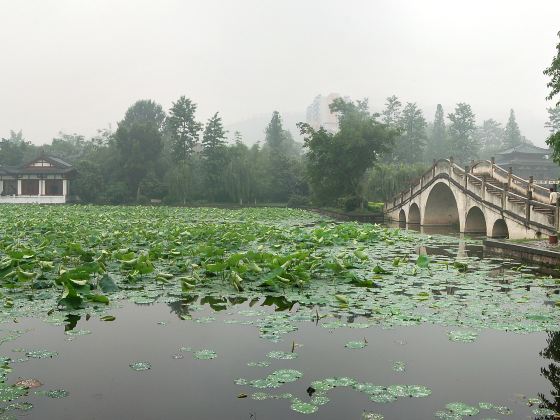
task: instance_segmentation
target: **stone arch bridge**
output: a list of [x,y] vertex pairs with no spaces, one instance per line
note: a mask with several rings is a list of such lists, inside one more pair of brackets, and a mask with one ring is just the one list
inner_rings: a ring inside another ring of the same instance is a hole
[[549,190],[534,183],[532,179],[526,180],[495,164],[493,159],[474,162],[469,166],[463,168],[458,165],[451,158],[434,161],[432,168],[425,173],[406,190],[385,204],[384,210],[386,218],[398,222],[403,225],[438,226],[454,226],[460,232],[485,235],[489,237],[497,237],[517,239],[537,238],[543,235],[551,235],[557,233],[559,216],[558,206],[549,204]]

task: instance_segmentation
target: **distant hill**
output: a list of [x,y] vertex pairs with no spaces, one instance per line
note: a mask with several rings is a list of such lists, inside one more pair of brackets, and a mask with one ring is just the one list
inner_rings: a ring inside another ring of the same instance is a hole
[[[234,131],[238,131],[242,134],[244,143],[248,145],[252,145],[259,141],[264,142],[266,128],[270,121],[272,116],[272,111],[268,114],[260,114],[245,120],[226,125],[225,127],[228,132],[228,138],[233,138]],[[301,121],[305,122],[305,113],[291,112],[293,113],[281,113],[284,129],[290,131],[293,137],[296,142],[302,143],[303,139],[296,126],[296,123]]]

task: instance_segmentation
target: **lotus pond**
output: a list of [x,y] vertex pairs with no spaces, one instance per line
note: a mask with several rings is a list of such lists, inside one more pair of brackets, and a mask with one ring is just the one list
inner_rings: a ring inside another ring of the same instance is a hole
[[112,419],[285,419],[289,418],[354,419],[552,419],[560,409],[560,282],[513,261],[483,258],[478,240],[417,233],[368,224],[337,223],[308,212],[284,209],[219,210],[152,207],[1,206],[0,275],[2,312],[0,318],[0,419]]

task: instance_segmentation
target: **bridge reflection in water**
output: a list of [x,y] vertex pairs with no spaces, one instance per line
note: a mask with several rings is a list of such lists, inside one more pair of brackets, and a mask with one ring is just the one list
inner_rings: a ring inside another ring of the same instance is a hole
[[530,181],[522,179],[495,164],[493,160],[473,162],[471,166],[461,168],[451,158],[436,161],[430,170],[425,173],[406,190],[385,204],[384,210],[386,218],[407,226],[438,227],[449,226],[451,231],[514,239],[537,238],[544,234],[552,235],[558,231],[559,217],[558,206],[549,204],[549,190]]

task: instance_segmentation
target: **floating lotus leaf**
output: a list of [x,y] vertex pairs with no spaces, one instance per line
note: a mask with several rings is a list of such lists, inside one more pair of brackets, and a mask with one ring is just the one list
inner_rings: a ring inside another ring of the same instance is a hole
[[269,395],[265,393],[261,392],[256,392],[251,395],[251,398],[255,400],[265,400],[269,398]]
[[537,416],[545,417],[549,416],[551,417],[556,415],[556,412],[550,409],[544,408],[537,408],[533,410],[533,414]]
[[383,420],[384,418],[384,416],[383,415],[371,412],[363,412],[361,418],[363,420]]
[[453,402],[446,405],[446,408],[452,412],[453,413],[462,416],[474,416],[478,414],[479,413],[479,409],[461,402]]
[[203,360],[208,360],[215,359],[217,356],[216,352],[212,350],[207,349],[203,349],[193,353],[193,357],[196,359]]
[[277,381],[283,383],[293,382],[302,377],[303,375],[302,373],[296,370],[292,369],[285,369],[281,370],[278,370],[269,375],[269,378]]
[[449,333],[448,331],[448,336],[451,341],[461,342],[465,342],[466,343],[475,341],[478,336],[477,332],[471,331],[450,331]]
[[367,343],[366,343],[363,341],[351,341],[345,344],[346,349],[347,348],[352,349],[360,349],[366,347]]
[[36,391],[35,394],[40,395],[46,396],[50,398],[57,399],[64,398],[68,396],[69,392],[63,389],[52,389],[54,390]]
[[28,402],[16,402],[18,403],[13,403],[6,406],[6,410],[11,410],[28,411],[32,409],[34,405]]
[[133,370],[138,371],[143,371],[150,370],[151,368],[151,364],[148,362],[142,361],[138,361],[129,365]]
[[396,372],[404,372],[406,367],[405,363],[401,361],[398,361],[393,364],[393,370]]
[[316,395],[311,398],[311,402],[313,405],[320,406],[325,404],[329,402],[330,400],[327,396],[323,395]]
[[509,408],[505,406],[495,406],[493,407],[496,412],[503,415],[510,415],[512,414],[512,410]]
[[272,351],[267,354],[269,358],[285,360],[292,360],[297,358],[299,354],[292,352],[293,353],[289,353],[282,351]]
[[11,386],[4,383],[0,383],[0,401],[5,402],[12,401],[26,394],[28,389],[22,387],[16,386]]
[[304,414],[310,414],[314,413],[318,410],[317,406],[310,403],[303,402],[295,398],[291,406],[291,409],[297,412]]
[[41,359],[57,357],[59,353],[45,350],[32,350],[26,352],[26,356],[30,358]]
[[252,367],[266,367],[270,366],[270,363],[265,361],[261,361],[259,362],[249,362],[248,361],[247,366]]

